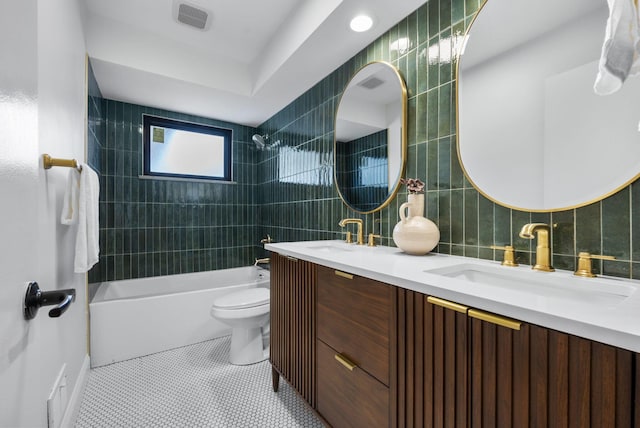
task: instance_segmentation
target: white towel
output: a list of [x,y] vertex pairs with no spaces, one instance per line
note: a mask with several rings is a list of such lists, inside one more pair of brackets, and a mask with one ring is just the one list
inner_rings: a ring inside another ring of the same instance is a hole
[[78,195],[80,183],[80,172],[75,168],[70,168],[69,171],[67,184],[63,201],[63,207],[61,215],[61,224],[70,225],[77,223],[78,217]]
[[95,171],[86,164],[82,164],[82,171],[80,175],[80,182],[78,202],[78,229],[76,238],[75,259],[75,264],[74,269],[76,273],[81,273],[86,272],[94,265],[98,262],[99,250],[99,181],[98,176]]
[[604,42],[599,63],[599,69],[594,86],[596,94],[607,95],[615,92],[620,89],[627,77],[640,73],[640,16],[636,0],[608,0],[609,12]]

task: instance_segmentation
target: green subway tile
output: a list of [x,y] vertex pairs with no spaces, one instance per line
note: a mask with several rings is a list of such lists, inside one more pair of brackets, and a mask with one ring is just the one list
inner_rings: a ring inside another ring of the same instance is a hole
[[511,234],[511,210],[502,206],[503,205],[494,204],[494,209],[494,237],[493,241],[495,245],[513,245],[514,240]]
[[440,46],[438,37],[433,37],[435,38],[430,39],[428,43],[426,55],[427,57],[427,66],[428,74],[427,72],[428,82],[427,80],[428,89],[432,89],[437,87],[440,83]]
[[465,4],[464,0],[451,0],[451,22],[456,23],[459,21],[464,19],[465,15]]
[[601,245],[602,235],[601,203],[600,202],[576,209],[575,214],[576,227],[575,236],[575,247],[577,252],[585,251],[594,254],[601,254],[603,250]]
[[415,137],[413,141],[422,142],[427,140],[427,127],[425,126],[427,122],[428,112],[428,98],[427,93],[419,94],[415,100],[416,107],[415,108]]
[[438,189],[451,189],[451,170],[450,166],[451,158],[451,145],[450,138],[442,138],[438,140]]
[[450,164],[451,172],[451,187],[454,189],[466,187],[465,185],[464,174],[461,167],[459,160],[457,149],[456,136],[452,134],[451,141],[451,166]]
[[448,83],[440,87],[439,91],[438,110],[438,135],[441,137],[450,135],[451,131],[451,110],[452,106],[451,101],[451,83]]
[[416,146],[416,177],[420,178],[421,180],[426,181],[427,179],[426,170],[427,172],[427,143],[418,143]]
[[[388,34],[389,40],[388,38],[389,46],[389,61],[393,62],[398,59],[397,41],[398,41],[398,26],[396,25],[389,30]],[[395,44],[396,48],[393,48]]]
[[408,49],[414,49],[417,45],[418,29],[418,25],[417,21],[418,13],[414,12],[407,16],[407,36],[409,43]]
[[440,18],[440,28],[445,28],[451,25],[451,3],[458,0],[440,0],[439,3],[440,15],[439,20]]
[[489,246],[494,245],[494,205],[491,201],[478,194],[478,244],[482,246]]
[[418,79],[417,50],[413,48],[408,54],[406,60],[406,79],[407,93],[409,98],[414,97],[418,92],[418,85],[417,81]]
[[444,243],[451,243],[451,202],[452,198],[451,191],[438,191],[438,219],[437,223],[440,231],[440,241]]
[[555,254],[574,255],[574,247],[575,243],[574,232],[575,223],[573,210],[557,212],[552,214],[553,234],[553,238],[552,249]]
[[463,191],[464,197],[464,241],[465,245],[477,246],[479,244],[478,213],[479,208],[478,205],[478,192],[474,189],[468,189]]
[[429,39],[437,35],[440,29],[440,7],[439,3],[442,1],[443,2],[449,3],[449,0],[431,0],[427,2],[428,8],[428,31]]
[[426,186],[428,190],[438,190],[438,175],[439,177],[438,166],[439,161],[438,154],[438,145],[439,145],[437,140],[427,141],[427,179]]
[[425,3],[417,9],[417,40],[418,44],[428,40],[429,35],[428,30],[428,24],[429,20],[428,13],[428,3]]
[[459,190],[453,190],[451,193],[451,244],[464,244],[464,193]]
[[416,67],[417,77],[417,94],[422,94],[420,93],[426,92],[429,87],[429,69],[430,71],[428,54],[429,52],[429,46],[427,41],[419,45],[416,53],[417,57],[417,63]]
[[439,49],[439,84],[444,84],[452,80],[452,63],[454,54],[452,50],[453,44],[451,37],[451,29],[447,29],[440,34],[439,41],[440,48]]
[[628,187],[619,192],[602,201],[602,237],[603,247],[602,249],[604,254],[614,256],[619,259],[630,260],[631,253],[630,248],[630,232],[631,228],[630,219],[630,191]]
[[438,123],[439,115],[438,94],[438,90],[431,90],[427,92],[427,116],[426,120],[427,126],[427,139],[432,140],[438,137],[438,130],[439,126]]

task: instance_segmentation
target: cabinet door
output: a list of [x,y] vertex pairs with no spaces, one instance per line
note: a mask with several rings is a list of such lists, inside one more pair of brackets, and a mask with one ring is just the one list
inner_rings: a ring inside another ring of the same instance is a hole
[[398,427],[466,427],[468,420],[467,410],[468,406],[468,320],[465,307],[453,304],[444,306],[447,302],[438,299],[440,304],[430,303],[428,297],[420,293],[399,289],[398,296]]
[[277,389],[278,373],[285,377],[289,382],[311,406],[315,408],[315,336],[314,332],[316,272],[314,264],[304,261],[290,258],[273,253],[271,257],[271,287],[270,302],[271,306],[270,359],[274,372],[274,389]]
[[471,319],[471,420],[471,427],[633,427],[634,408],[639,404],[634,402],[634,354],[628,351],[541,327],[523,324],[520,330],[515,330],[477,319]]

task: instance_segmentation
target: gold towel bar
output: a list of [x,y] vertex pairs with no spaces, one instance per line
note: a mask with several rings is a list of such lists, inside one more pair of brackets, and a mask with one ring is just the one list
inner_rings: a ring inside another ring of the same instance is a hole
[[75,168],[82,172],[82,168],[75,159],[69,159],[53,158],[47,154],[43,154],[43,165],[44,169],[49,169],[55,166]]

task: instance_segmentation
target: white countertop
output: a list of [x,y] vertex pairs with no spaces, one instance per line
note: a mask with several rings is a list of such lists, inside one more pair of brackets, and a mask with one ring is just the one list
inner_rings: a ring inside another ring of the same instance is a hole
[[[380,246],[375,247],[359,246],[338,241],[302,241],[265,244],[265,249],[274,252],[354,274],[425,294],[449,300],[468,306],[630,350],[640,353],[640,291],[640,281],[601,276],[595,279],[574,277],[570,271],[542,272],[532,271],[530,266],[504,267],[498,262],[432,253],[422,256],[411,256],[396,248]],[[632,295],[617,302],[579,298],[580,291],[575,291],[576,298],[571,298],[572,294],[553,296],[544,295],[544,290],[525,284],[514,283],[513,289],[488,286],[458,278],[450,277],[427,271],[461,264],[488,267],[507,270],[539,280],[544,277],[550,282],[571,280],[588,288],[595,284],[632,287]]]

